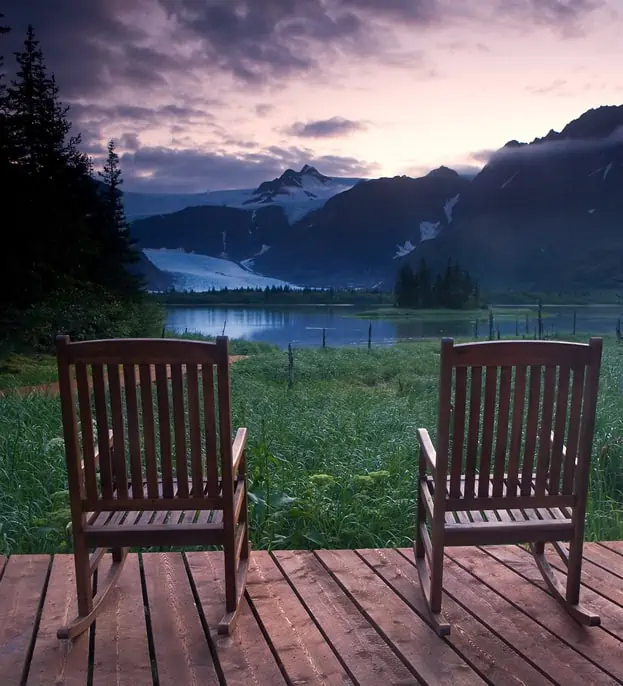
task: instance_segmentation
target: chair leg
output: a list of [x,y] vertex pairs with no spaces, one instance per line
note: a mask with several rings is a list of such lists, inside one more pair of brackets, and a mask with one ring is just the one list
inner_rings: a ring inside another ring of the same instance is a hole
[[448,636],[452,631],[449,623],[442,612],[443,553],[443,541],[437,541],[437,547],[432,543],[426,525],[426,510],[424,506],[422,494],[418,492],[418,507],[416,527],[416,535],[414,545],[415,558],[418,575],[433,627],[439,636]]
[[225,527],[224,561],[225,567],[226,611],[217,628],[219,634],[230,635],[234,629],[238,617],[242,599],[245,589],[248,570],[250,550],[248,519],[248,506],[246,480],[246,454],[243,453],[239,473],[243,480],[244,493],[239,518],[239,527],[237,533],[234,525]]
[[[121,556],[119,560],[111,559],[111,565],[104,575],[99,571],[98,580],[98,590],[96,595],[92,598],[92,575],[99,566],[103,557],[96,551],[93,558],[97,561],[91,570],[90,565],[88,550],[76,546],[75,558],[76,570],[76,581],[78,593],[78,615],[68,624],[63,626],[57,630],[57,638],[71,640],[85,632],[95,620],[104,603],[117,581],[127,557],[128,548],[119,549]],[[85,596],[84,591],[85,585],[88,585],[90,596]]]
[[242,598],[245,591],[249,560],[249,545],[247,542],[246,547],[243,545],[240,552],[240,559],[236,568],[236,551],[234,545],[229,546],[225,546],[224,556],[225,570],[225,589],[226,611],[217,628],[218,633],[224,635],[231,635],[234,629],[239,614]]
[[545,557],[543,542],[531,543],[530,548],[539,569],[549,589],[555,598],[578,623],[587,626],[599,626],[601,622],[599,616],[585,608],[579,603],[582,542],[571,541],[569,556],[566,551],[558,542],[553,544],[567,567],[567,583],[565,589],[558,576]]

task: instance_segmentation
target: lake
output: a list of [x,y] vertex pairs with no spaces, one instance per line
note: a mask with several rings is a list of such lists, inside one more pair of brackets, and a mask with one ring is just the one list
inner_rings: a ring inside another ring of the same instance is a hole
[[[322,346],[322,329],[326,330],[326,344],[333,347],[363,345],[367,344],[369,320],[352,316],[369,308],[350,306],[312,306],[287,307],[215,306],[171,306],[167,308],[166,329],[181,333],[185,331],[214,336],[224,333],[229,337],[271,343],[285,349],[290,344],[300,347]],[[428,313],[421,317],[372,319],[372,341],[375,346],[419,339],[438,339],[444,336],[461,338],[474,336],[476,312]],[[572,332],[574,310],[576,314],[576,333],[580,335],[615,334],[617,318],[623,315],[623,307],[616,305],[564,306],[549,306],[543,305],[544,334],[555,333],[559,335]],[[517,326],[521,335],[525,334],[526,312],[529,312],[529,330],[532,337],[536,323],[536,308],[532,306],[500,306],[493,309],[496,331],[498,326],[502,336],[515,335]],[[480,340],[488,337],[488,311],[482,311],[479,315],[478,331]]]

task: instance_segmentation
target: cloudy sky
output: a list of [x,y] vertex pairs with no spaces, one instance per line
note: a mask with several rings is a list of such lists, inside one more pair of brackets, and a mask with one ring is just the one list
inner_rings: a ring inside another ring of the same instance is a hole
[[364,176],[418,175],[443,164],[465,170],[481,166],[488,152],[513,139],[528,141],[561,127],[593,106],[623,103],[623,0],[9,0],[1,6],[12,32],[2,40],[5,56],[20,47],[28,22],[32,23],[77,128],[83,133],[84,148],[98,160],[107,138],[115,138],[122,157],[126,191],[189,192],[251,186],[309,162],[327,175]]

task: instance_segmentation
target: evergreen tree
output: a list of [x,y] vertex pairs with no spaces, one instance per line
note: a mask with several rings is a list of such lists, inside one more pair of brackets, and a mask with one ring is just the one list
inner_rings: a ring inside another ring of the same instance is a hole
[[131,240],[129,228],[124,209],[120,187],[123,183],[119,157],[116,151],[114,140],[110,140],[107,147],[107,157],[102,171],[98,173],[104,186],[101,196],[103,203],[103,213],[100,239],[102,243],[104,262],[100,265],[101,280],[113,290],[122,293],[136,291],[139,284],[137,278],[130,275],[124,266],[137,262],[139,258],[134,246],[135,241]]

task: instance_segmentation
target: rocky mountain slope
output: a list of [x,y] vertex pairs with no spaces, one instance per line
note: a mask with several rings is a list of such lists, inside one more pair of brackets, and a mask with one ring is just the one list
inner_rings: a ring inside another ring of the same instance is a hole
[[[610,106],[588,111],[559,132],[552,131],[528,144],[511,141],[494,154],[478,175],[470,180],[443,166],[421,178],[397,177],[362,181],[335,193],[340,184],[306,165],[300,172],[286,171],[280,178],[262,184],[235,207],[202,206],[135,222],[132,230],[144,248],[177,248],[236,261],[245,268],[294,283],[321,286],[380,286],[391,289],[397,269],[405,261],[416,262],[425,257],[433,267],[441,267],[451,258],[470,270],[485,287],[551,289],[606,287],[617,285],[623,276],[623,106]],[[302,216],[287,211],[285,199],[293,206],[309,201]]]

